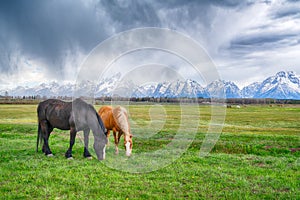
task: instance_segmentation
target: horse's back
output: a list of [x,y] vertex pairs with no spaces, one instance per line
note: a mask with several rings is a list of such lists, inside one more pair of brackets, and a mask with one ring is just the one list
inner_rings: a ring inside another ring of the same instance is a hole
[[129,127],[127,110],[124,107],[118,106],[115,108],[114,108],[110,106],[104,106],[100,108],[98,112],[99,116],[101,117],[106,128],[106,129],[111,130],[116,129],[114,130],[125,132],[125,133],[129,132]]
[[96,127],[96,126],[100,125],[100,129],[102,129],[104,133],[105,129],[103,122],[97,113],[97,112],[93,106],[93,105],[87,103],[81,99],[77,98],[79,99],[75,99],[72,104],[72,109],[73,119],[76,125],[76,128],[79,132],[79,130],[83,130],[86,128]]
[[52,105],[57,103],[60,102],[61,102],[61,100],[53,99],[48,99],[39,103],[37,108],[38,118],[41,119],[46,118],[46,113],[49,106],[51,107]]
[[54,128],[58,128],[64,130],[69,130],[70,128],[70,118],[72,110],[72,106],[70,102],[65,102],[60,100],[54,99],[49,99],[42,102],[40,102],[37,109],[38,117],[39,122],[45,120]]
[[102,120],[106,129],[111,130],[113,130],[114,127],[116,127],[116,124],[113,117],[112,108],[111,106],[104,106],[99,109],[98,113]]
[[98,112],[99,116],[100,115],[106,114],[112,112],[112,107],[110,106],[104,106],[100,108]]

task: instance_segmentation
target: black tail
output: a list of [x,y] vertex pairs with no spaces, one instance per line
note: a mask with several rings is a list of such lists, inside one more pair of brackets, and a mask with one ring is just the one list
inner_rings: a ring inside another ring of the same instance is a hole
[[42,134],[41,127],[40,123],[38,123],[38,127],[37,140],[36,148],[36,152],[38,152],[38,148],[39,144],[43,143],[42,142]]

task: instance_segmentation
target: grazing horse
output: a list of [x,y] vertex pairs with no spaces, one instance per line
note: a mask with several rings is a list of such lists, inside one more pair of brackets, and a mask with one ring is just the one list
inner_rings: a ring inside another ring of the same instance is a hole
[[[124,144],[126,151],[126,155],[130,157],[132,150],[132,144],[133,146],[132,139],[132,135],[130,130],[130,126],[128,120],[128,116],[127,112],[125,108],[119,106],[115,108],[113,108],[110,106],[104,106],[99,109],[98,113],[101,118],[102,118],[104,125],[107,130],[107,138],[109,138],[111,129],[113,131],[115,146],[115,153],[117,154],[119,153],[118,146],[120,139],[121,135],[124,134]],[[118,136],[117,134],[118,131]]]
[[65,155],[67,159],[72,158],[72,148],[75,142],[76,132],[83,130],[84,134],[84,157],[91,158],[91,155],[88,150],[89,134],[90,130],[92,130],[94,137],[94,143],[93,147],[99,160],[105,159],[105,150],[107,139],[105,133],[105,128],[102,121],[97,112],[92,105],[88,104],[80,99],[76,99],[72,102],[65,102],[60,100],[54,99],[49,99],[39,103],[37,110],[38,120],[38,130],[36,151],[38,151],[38,147],[39,143],[43,143],[42,151],[48,156],[53,156],[51,151],[49,147],[48,141],[50,134],[55,127],[62,130],[70,130],[70,145]]

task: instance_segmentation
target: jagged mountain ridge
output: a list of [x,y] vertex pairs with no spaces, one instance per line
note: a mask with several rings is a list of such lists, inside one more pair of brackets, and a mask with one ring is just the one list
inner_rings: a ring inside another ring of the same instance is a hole
[[286,72],[280,71],[282,72],[278,72],[275,76],[272,76],[263,81],[258,88],[257,92],[255,93],[253,97],[256,98],[270,98],[291,99],[299,99],[300,95],[300,78],[296,76],[297,75],[293,72]]
[[157,98],[158,97],[167,97],[171,98],[184,97],[202,97],[206,98],[209,97],[209,96],[204,88],[197,82],[193,80],[189,79],[185,81],[181,81],[169,82],[159,83],[153,91],[152,95],[149,95]]
[[[130,92],[128,93],[124,92],[120,94],[127,97],[167,97],[171,98],[188,97],[201,97],[205,98],[214,97],[239,98],[265,98],[288,99],[300,99],[300,77],[291,71],[287,72],[281,71],[275,75],[267,78],[263,81],[253,83],[241,89],[232,81],[217,80],[204,87],[194,80],[179,80],[171,82],[166,82],[155,84],[150,84],[141,86],[137,86],[132,83],[125,84],[121,83],[125,86],[121,89],[126,92],[126,86]],[[19,86],[11,90],[6,90],[10,96],[33,96],[38,95],[42,97],[73,96],[75,90],[84,95],[86,91],[92,91],[95,97],[107,96],[111,96],[117,93],[115,89],[119,85],[121,77],[120,72],[111,77],[101,81],[99,83],[85,82],[77,85],[69,83],[60,85],[56,82],[44,83],[34,87],[27,87]],[[0,94],[7,92],[2,90]],[[219,95],[225,92],[225,96]]]

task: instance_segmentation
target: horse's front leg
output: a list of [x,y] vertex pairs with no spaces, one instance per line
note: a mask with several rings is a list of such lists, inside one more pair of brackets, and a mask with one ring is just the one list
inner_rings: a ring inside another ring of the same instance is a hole
[[118,143],[119,145],[119,137],[117,137],[117,132],[113,131],[114,138],[115,148],[115,154],[119,154]]
[[109,139],[110,135],[110,130],[107,130],[106,136],[107,138],[107,144],[106,145],[108,149],[110,145]]
[[70,144],[69,148],[65,154],[65,157],[69,159],[72,159],[72,148],[75,142],[76,133],[77,133],[75,128],[72,128],[71,126],[70,131]]
[[85,158],[92,159],[92,157],[89,151],[88,150],[89,139],[89,135],[90,129],[85,129],[84,132],[84,154],[83,154]]

